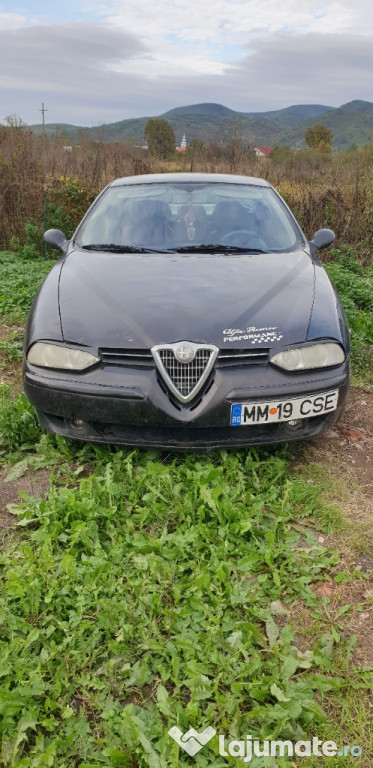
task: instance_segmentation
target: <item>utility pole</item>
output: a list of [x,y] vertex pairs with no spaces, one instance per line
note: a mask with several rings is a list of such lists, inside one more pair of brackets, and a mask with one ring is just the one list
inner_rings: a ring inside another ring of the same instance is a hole
[[[44,232],[47,228],[47,188],[44,184],[43,191],[43,210],[44,228]],[[41,110],[42,116],[43,136],[44,154],[44,161],[45,163],[46,145],[45,119],[45,113],[47,110],[44,106],[44,102],[42,102],[42,106]],[[47,244],[44,241],[44,257],[47,258],[48,256]]]
[[46,146],[46,141],[45,122],[45,112],[48,111],[44,106],[44,103],[42,103],[42,107],[39,111],[43,112],[42,113],[42,118],[43,132],[44,150],[45,152]]

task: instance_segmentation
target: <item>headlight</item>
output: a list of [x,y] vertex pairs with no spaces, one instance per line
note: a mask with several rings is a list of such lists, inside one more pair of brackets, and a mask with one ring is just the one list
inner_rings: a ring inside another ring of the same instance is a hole
[[341,346],[336,343],[322,343],[286,350],[273,355],[269,360],[273,364],[288,371],[296,371],[340,365],[345,359],[345,355]]
[[82,350],[41,342],[36,342],[30,349],[27,356],[28,362],[34,365],[49,368],[76,370],[83,370],[90,367],[96,363],[99,362],[100,358],[92,354]]

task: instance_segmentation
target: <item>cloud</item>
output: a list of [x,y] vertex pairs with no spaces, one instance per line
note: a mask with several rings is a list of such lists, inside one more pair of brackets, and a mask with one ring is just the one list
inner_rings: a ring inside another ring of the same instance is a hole
[[18,13],[9,12],[0,12],[0,30],[11,29],[18,29],[27,25],[29,21],[27,17]]
[[[272,108],[278,108],[286,104],[303,103],[321,103],[337,107],[355,98],[373,100],[373,87],[371,75],[373,67],[373,35],[362,36],[346,34],[332,35],[311,33],[306,35],[280,35],[276,39],[264,41],[233,70],[227,76],[226,80],[244,95],[246,92],[248,99],[255,99],[262,109],[268,109],[267,91],[270,90]],[[262,94],[258,100],[258,93]]]
[[291,105],[316,103],[337,107],[353,99],[359,98],[373,101],[373,85],[371,74],[373,67],[373,36],[363,36],[345,34],[320,36],[315,33],[300,36],[285,33],[273,39],[257,41],[255,47],[251,46],[244,59],[228,67],[223,74],[217,75],[206,74],[182,79],[170,70],[169,76],[158,77],[156,95],[149,88],[149,78],[142,77],[142,92],[147,108],[145,112],[140,109],[145,104],[139,100],[138,114],[158,114],[152,108],[159,106],[158,113],[172,107],[209,101],[221,103],[234,109],[246,112],[276,109]]
[[105,22],[125,29],[130,28],[136,33],[157,44],[160,39],[165,40],[170,34],[180,41],[196,42],[200,41],[207,42],[211,41],[240,44],[249,37],[274,35],[283,32],[334,34],[347,31],[351,33],[365,34],[368,28],[372,29],[373,11],[370,0],[357,0],[353,3],[348,0],[281,0],[268,0],[259,4],[256,0],[206,0],[202,3],[197,0],[156,0],[114,0],[101,4],[97,12]]
[[115,98],[120,109],[119,101],[127,86],[125,76],[113,73],[111,67],[117,63],[146,54],[145,45],[132,34],[98,24],[71,23],[67,24],[36,26],[14,30],[0,31],[0,78],[0,102],[3,108],[7,105],[7,114],[14,112],[23,117],[22,111],[25,107],[26,119],[30,120],[31,104],[35,113],[35,119],[30,122],[38,122],[37,116],[38,100],[47,102],[51,121],[53,113],[57,114],[56,120],[60,121],[64,112],[65,122],[70,122],[70,117],[77,116],[70,113],[70,103],[74,114],[74,101],[88,120],[90,112],[96,119],[102,108],[115,109]]
[[[252,0],[208,0],[198,4],[193,0],[188,4],[179,0],[127,0],[96,7],[96,21],[40,24],[26,25],[24,18],[15,14],[9,28],[0,30],[0,102],[2,109],[0,120],[13,112],[29,123],[41,122],[40,103],[45,102],[47,122],[63,122],[81,125],[98,125],[131,117],[159,115],[175,106],[203,102],[218,102],[241,111],[265,111],[299,103],[322,103],[335,107],[355,98],[373,100],[372,66],[373,62],[373,6],[361,0],[349,5],[344,2],[321,5],[321,0],[284,0],[280,6],[272,0],[260,5]],[[363,28],[363,13],[372,21]]]

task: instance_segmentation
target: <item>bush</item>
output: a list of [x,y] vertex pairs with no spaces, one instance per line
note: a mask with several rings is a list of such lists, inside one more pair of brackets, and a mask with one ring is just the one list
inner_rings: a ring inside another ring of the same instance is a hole
[[63,176],[54,180],[52,187],[48,194],[48,203],[47,216],[48,228],[54,228],[62,230],[68,239],[70,238],[96,196],[96,192],[89,189],[85,182],[75,175],[71,177]]
[[38,258],[42,257],[44,253],[43,234],[39,225],[35,219],[30,219],[25,223],[24,230],[24,243],[21,245],[20,237],[13,236],[11,240],[12,249],[17,255],[19,257],[26,260]]

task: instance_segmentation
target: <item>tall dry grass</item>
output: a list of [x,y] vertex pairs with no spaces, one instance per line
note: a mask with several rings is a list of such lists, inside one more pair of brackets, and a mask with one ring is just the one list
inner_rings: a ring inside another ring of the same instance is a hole
[[274,159],[259,160],[244,148],[241,141],[234,136],[224,145],[217,142],[204,148],[199,141],[194,149],[167,161],[154,159],[143,149],[118,143],[102,143],[83,136],[80,146],[73,146],[71,151],[65,150],[66,137],[59,137],[45,142],[24,126],[0,126],[0,249],[10,248],[12,237],[25,238],[25,223],[33,218],[42,231],[44,225],[55,226],[61,221],[71,228],[77,224],[91,201],[104,186],[116,177],[157,172],[190,172],[235,173],[265,178],[279,190],[299,221],[307,237],[311,237],[318,228],[329,227],[336,232],[336,246],[346,243],[357,249],[362,259],[369,260],[373,251],[373,143],[361,148],[333,154],[305,151],[294,153],[287,151],[275,153]]

